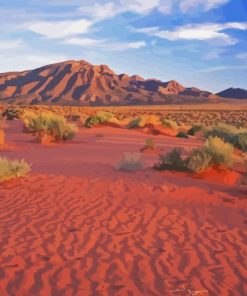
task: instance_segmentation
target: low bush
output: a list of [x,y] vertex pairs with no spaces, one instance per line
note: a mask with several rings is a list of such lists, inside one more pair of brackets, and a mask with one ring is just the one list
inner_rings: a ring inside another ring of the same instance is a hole
[[147,149],[154,149],[154,140],[151,138],[147,138],[145,141],[145,143],[144,148]]
[[175,129],[175,131],[178,127],[176,122],[171,120],[166,119],[162,119],[161,122],[164,128],[165,128]]
[[203,130],[203,126],[201,125],[195,125],[193,126],[189,129],[187,134],[193,136],[198,132],[202,130]]
[[2,113],[2,116],[7,118],[7,120],[19,119],[21,115],[21,110],[18,109],[8,108]]
[[93,116],[91,116],[86,119],[85,122],[84,126],[88,128],[91,128],[93,126],[105,123],[106,122],[111,119],[114,115],[110,112],[104,111],[99,111]]
[[188,136],[186,132],[181,132],[183,131],[179,132],[176,136],[176,137],[181,138],[188,138]]
[[1,157],[0,158],[0,181],[10,180],[11,179],[20,177],[24,176],[29,173],[31,169],[31,165],[26,162],[23,160],[9,160],[5,158]]
[[223,164],[224,165],[229,166],[232,164],[233,160],[233,156],[234,148],[231,144],[224,142],[221,138],[217,137],[210,137],[206,142],[205,146],[203,149],[211,156],[212,160],[211,159],[211,164],[215,165],[219,165]]
[[158,163],[154,165],[154,168],[157,170],[168,170],[185,171],[187,170],[188,160],[187,158],[182,158],[182,153],[181,149],[177,148],[174,148],[172,151],[165,155],[161,155]]
[[245,152],[247,151],[247,129],[241,128],[243,129],[239,129],[233,126],[232,126],[225,124],[219,124],[205,131],[205,137],[207,138],[212,137],[216,137],[221,138],[224,142],[232,144],[235,147]]
[[152,126],[160,125],[161,123],[160,117],[156,115],[144,115],[146,116],[141,116],[140,119],[139,125],[140,127],[144,127],[148,125],[154,125]]
[[210,167],[212,162],[212,158],[210,154],[204,149],[203,148],[201,149],[193,149],[188,158],[188,170],[197,173],[205,171],[208,167]]
[[178,148],[174,148],[172,151],[165,155],[161,155],[158,163],[154,167],[155,169],[160,170],[174,170],[178,171],[199,172],[205,171],[208,167],[215,166],[223,165],[230,168],[234,160],[233,158],[234,148],[231,144],[225,142],[221,139],[217,137],[210,137],[206,142],[204,147],[197,149],[192,150],[188,157],[184,158],[182,156],[182,151]]
[[42,143],[47,142],[45,141],[51,142],[55,142],[66,141],[71,140],[74,136],[77,129],[73,124],[67,123],[65,118],[50,112],[42,112],[44,113],[30,115],[28,119],[24,118],[25,131],[30,133],[34,133],[37,137],[38,140]]
[[127,171],[135,171],[141,169],[142,169],[143,165],[141,159],[141,153],[124,153],[123,159],[117,164],[117,168],[118,170]]
[[236,135],[234,145],[235,147],[243,151],[243,152],[247,152],[247,132],[243,133],[240,133]]
[[134,119],[133,119],[128,123],[127,128],[130,129],[136,128],[139,127],[141,120],[141,118],[136,118]]

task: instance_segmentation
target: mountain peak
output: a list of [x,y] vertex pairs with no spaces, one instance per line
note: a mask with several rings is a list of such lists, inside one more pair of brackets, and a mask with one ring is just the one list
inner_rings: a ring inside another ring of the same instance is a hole
[[232,98],[243,99],[247,99],[247,90],[239,88],[235,88],[231,87],[232,88],[229,88],[225,90],[218,93],[216,94],[219,96],[225,98]]
[[0,103],[33,104],[92,105],[121,105],[144,104],[158,104],[171,103],[178,99],[184,101],[191,101],[206,100],[211,97],[211,93],[193,89],[187,89],[182,85],[174,80],[166,82],[156,79],[145,79],[138,75],[130,76],[126,74],[118,75],[106,65],[93,65],[84,60],[69,60],[63,62],[57,63],[32,70],[20,72],[6,73],[0,75]]

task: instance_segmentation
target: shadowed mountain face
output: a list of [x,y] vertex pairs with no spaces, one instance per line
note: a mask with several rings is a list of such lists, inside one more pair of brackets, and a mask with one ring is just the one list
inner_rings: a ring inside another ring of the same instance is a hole
[[247,99],[247,90],[242,89],[238,88],[230,88],[228,89],[218,93],[217,95],[221,97],[228,98],[245,99]]
[[71,105],[87,105],[91,106],[110,105],[160,104],[191,102],[201,102],[219,98],[210,92],[202,91],[196,88],[186,88],[175,81],[164,82],[154,79],[145,80],[141,77],[137,75],[129,76],[125,74],[117,75],[107,65],[94,66],[85,61],[68,61],[46,66],[30,71],[16,72],[0,74],[0,103],[31,104],[48,104]]

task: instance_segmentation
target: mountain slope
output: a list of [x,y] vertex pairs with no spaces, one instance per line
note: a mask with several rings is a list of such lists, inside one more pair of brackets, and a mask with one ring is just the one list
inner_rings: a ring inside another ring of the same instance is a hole
[[196,88],[186,88],[174,80],[168,82],[164,82],[154,79],[144,79],[138,75],[130,76],[124,74],[118,75],[105,65],[94,66],[85,61],[68,61],[42,67],[31,71],[15,72],[0,74],[0,103],[49,104],[74,105],[122,105],[145,104],[156,104],[206,101],[209,99],[217,99],[217,97],[211,93],[200,90]]
[[223,91],[218,93],[217,95],[221,97],[228,98],[245,99],[247,99],[247,90],[238,88],[230,88],[228,89],[227,89]]

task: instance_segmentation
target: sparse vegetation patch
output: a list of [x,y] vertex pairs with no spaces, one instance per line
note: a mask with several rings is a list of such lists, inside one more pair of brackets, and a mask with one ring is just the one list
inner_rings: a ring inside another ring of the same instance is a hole
[[12,179],[20,177],[27,175],[30,171],[32,166],[23,160],[9,160],[3,157],[0,157],[0,182],[3,181]]

